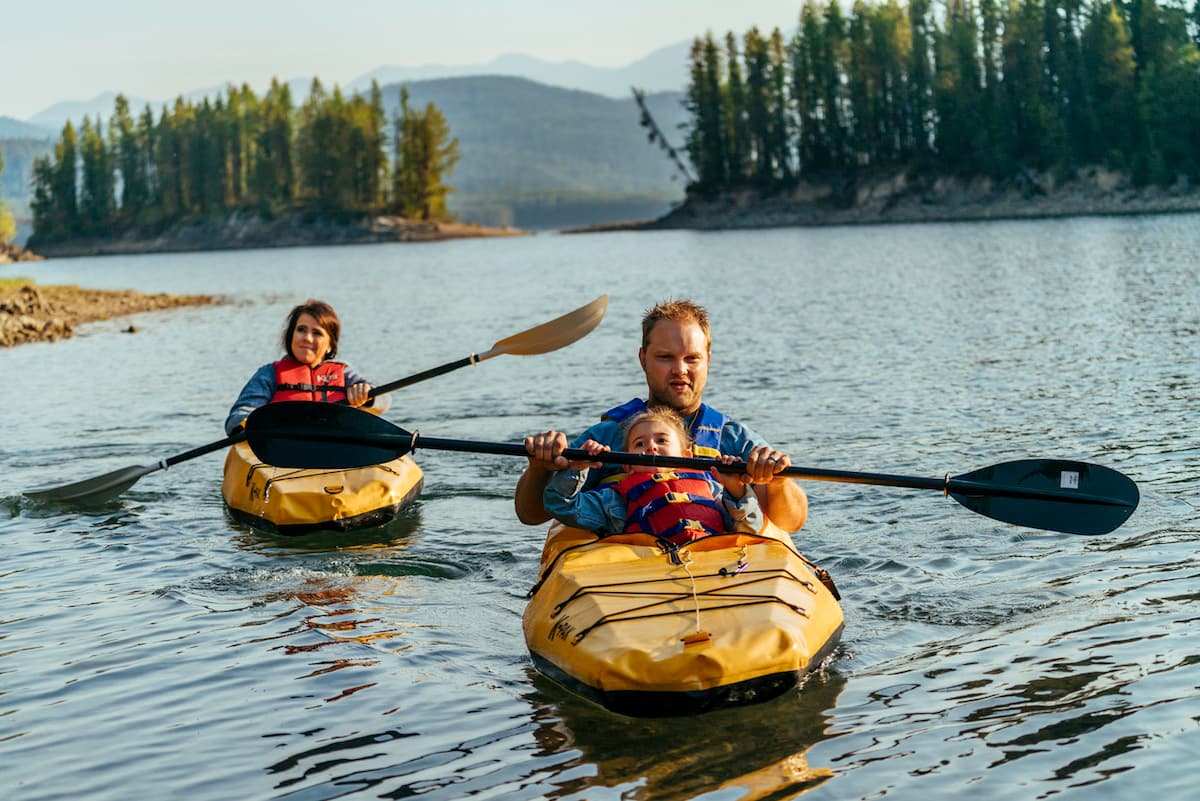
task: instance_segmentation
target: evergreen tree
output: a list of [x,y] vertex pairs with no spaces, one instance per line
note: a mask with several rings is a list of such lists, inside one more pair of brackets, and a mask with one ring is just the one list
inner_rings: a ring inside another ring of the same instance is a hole
[[968,0],[947,0],[945,31],[936,37],[935,106],[937,113],[936,146],[939,158],[944,167],[969,173],[986,171],[988,147],[983,111],[982,80],[976,55],[979,50],[979,37],[974,11]]
[[269,214],[277,213],[294,199],[296,185],[295,176],[293,129],[293,109],[289,87],[273,78],[270,88],[259,105],[257,133],[254,138],[254,151],[256,155],[252,172],[252,195],[261,210]]
[[785,186],[794,182],[796,172],[793,165],[792,138],[791,133],[794,126],[790,111],[790,100],[788,90],[788,65],[787,50],[780,29],[774,28],[768,43],[769,103],[767,144],[775,180]]
[[138,131],[127,100],[122,93],[116,97],[114,112],[109,124],[109,145],[120,180],[121,190],[119,219],[118,228],[125,229],[132,227],[143,215],[149,202],[147,167],[144,150],[138,140]]
[[54,167],[49,155],[34,157],[32,173],[32,185],[33,189],[31,203],[34,231],[31,240],[47,242],[56,241],[64,235],[63,222],[57,218],[57,209],[54,194]]
[[800,23],[791,46],[792,64],[792,96],[798,127],[797,152],[801,172],[824,169],[828,164],[827,139],[824,135],[819,54],[822,49],[822,27],[818,11],[813,0],[806,0],[801,12]]
[[739,186],[750,174],[750,133],[747,117],[746,91],[741,68],[738,41],[731,31],[725,38],[726,84],[722,99],[722,140],[725,145],[726,162],[724,172],[731,186]]
[[753,183],[760,189],[767,189],[773,186],[775,176],[770,137],[771,115],[771,90],[770,59],[767,43],[753,26],[746,34],[744,40],[744,55],[746,70],[745,92],[746,96],[746,117],[750,140],[750,157]]
[[1112,0],[1097,0],[1090,12],[1083,38],[1082,56],[1085,63],[1085,71],[1090,75],[1095,118],[1097,122],[1097,137],[1091,149],[1085,154],[1093,161],[1103,159],[1111,168],[1129,169],[1134,146],[1137,110],[1136,67],[1129,29],[1120,10]]
[[395,146],[396,158],[393,206],[404,217],[423,220],[449,220],[450,216],[446,201],[453,188],[446,182],[459,159],[458,140],[450,137],[450,128],[443,113],[430,101],[423,111],[416,111],[410,106],[407,88],[401,88],[401,111],[395,122],[396,141]]
[[849,146],[857,164],[871,164],[877,161],[879,148],[881,115],[879,100],[883,92],[882,64],[876,58],[871,25],[872,9],[864,0],[855,0],[849,21],[847,42],[848,56],[848,104],[850,137]]
[[901,163],[912,156],[911,125],[908,106],[909,86],[907,66],[911,60],[911,32],[906,13],[897,0],[888,0],[885,4],[873,7],[870,13],[870,37],[872,56],[870,60],[877,72],[876,85],[872,87],[874,118],[876,129],[874,149],[883,163]]
[[723,134],[723,125],[720,54],[710,32],[702,39],[696,39],[692,45],[690,62],[691,80],[685,103],[694,120],[686,140],[685,148],[698,173],[696,188],[703,192],[719,189],[728,185],[726,149]]
[[909,8],[909,18],[911,42],[907,106],[907,113],[910,129],[907,136],[912,151],[920,162],[925,162],[931,151],[933,121],[932,117],[933,75],[931,56],[933,40],[930,4],[929,0],[911,0]]
[[79,200],[79,213],[82,231],[91,236],[102,236],[111,233],[115,214],[115,186],[113,169],[99,118],[94,125],[89,118],[85,117],[82,124],[80,138],[81,172],[82,176]]
[[80,223],[77,188],[78,174],[78,144],[74,126],[67,121],[54,151],[53,181],[51,187],[54,209],[53,218],[65,236],[78,229]]

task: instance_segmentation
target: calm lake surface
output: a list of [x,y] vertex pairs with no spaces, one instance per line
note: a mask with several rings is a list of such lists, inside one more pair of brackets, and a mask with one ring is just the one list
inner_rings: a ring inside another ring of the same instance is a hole
[[[607,799],[961,799],[1190,797],[1200,743],[1200,562],[1197,557],[1200,387],[1200,215],[712,233],[660,232],[66,260],[8,268],[47,283],[230,295],[230,304],[141,315],[84,326],[73,340],[0,350],[0,370],[9,377],[0,450],[0,786],[6,799]],[[826,483],[807,484],[813,511],[796,544],[837,579],[847,620],[842,643],[825,669],[802,689],[765,704],[685,719],[624,719],[583,701],[534,673],[519,621],[545,532],[515,520],[510,499],[522,459],[418,451],[427,486],[412,510],[385,528],[362,534],[272,538],[231,520],[221,504],[219,452],[146,477],[114,503],[89,511],[34,503],[20,492],[156,460],[220,438],[226,409],[254,368],[273,359],[286,310],[309,295],[329,300],[343,317],[341,356],[379,383],[460,358],[607,293],[611,295],[608,319],[587,339],[549,356],[498,358],[396,393],[388,419],[431,436],[510,441],[552,426],[577,433],[603,410],[644,390],[636,362],[640,313],[662,297],[692,295],[711,309],[715,341],[707,401],[747,422],[804,466],[940,477],[1026,456],[1096,461],[1132,476],[1143,493],[1138,512],[1112,535],[1085,537],[1021,529],[980,517],[935,493]]]

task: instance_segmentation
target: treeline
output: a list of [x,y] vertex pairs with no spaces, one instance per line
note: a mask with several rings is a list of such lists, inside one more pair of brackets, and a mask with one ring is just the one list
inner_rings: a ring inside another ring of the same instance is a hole
[[33,161],[33,242],[50,242],[82,237],[109,237],[133,230],[152,234],[177,221],[247,209],[271,217],[288,210],[303,209],[331,215],[391,213],[418,219],[447,219],[446,195],[453,190],[446,182],[458,159],[458,146],[441,111],[431,102],[422,109],[410,108],[407,91],[402,89],[400,108],[389,124],[379,87],[373,84],[369,95],[346,98],[337,87],[330,93],[314,78],[308,99],[296,109],[288,86],[275,81],[261,99],[247,86],[229,87],[223,96],[197,104],[180,98],[156,118],[149,104],[136,118],[124,96],[118,96],[106,129],[100,119],[84,118],[78,130],[68,122],[50,154]]
[[1195,4],[1158,0],[952,0],[936,6],[929,0],[854,2],[848,17],[837,0],[806,1],[795,36],[787,42],[777,28],[769,37],[752,28],[740,40],[730,32],[720,43],[709,34],[696,40],[691,51],[686,148],[698,175],[691,188],[702,193],[748,187],[770,192],[786,188],[804,177],[853,176],[856,171],[874,167],[911,167],[963,174],[1008,177],[1028,169],[1070,171],[1082,165],[1101,164],[1129,173],[1139,185],[1200,176],[1200,15]]

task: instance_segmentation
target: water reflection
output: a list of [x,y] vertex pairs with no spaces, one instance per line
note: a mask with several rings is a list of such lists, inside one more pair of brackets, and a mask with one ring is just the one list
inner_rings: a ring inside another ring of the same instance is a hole
[[532,670],[529,675],[534,690],[525,697],[533,707],[535,757],[565,759],[548,798],[596,798],[596,788],[607,788],[621,798],[654,799],[688,799],[708,796],[747,799],[795,797],[828,781],[834,774],[828,766],[810,766],[806,754],[813,744],[829,737],[830,720],[847,680],[831,669],[814,674],[800,688],[763,704],[719,710],[695,718],[631,718],[618,716],[572,694]]
[[225,508],[226,523],[238,534],[234,537],[235,544],[248,551],[281,557],[300,554],[350,550],[370,550],[378,548],[403,548],[422,527],[422,513],[420,502],[410,504],[384,525],[348,531],[319,531],[296,535],[282,535],[256,528],[238,520]]

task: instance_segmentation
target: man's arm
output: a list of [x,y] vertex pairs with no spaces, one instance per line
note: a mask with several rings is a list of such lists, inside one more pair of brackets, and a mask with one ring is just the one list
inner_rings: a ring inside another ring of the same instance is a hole
[[806,522],[808,511],[808,505],[806,493],[797,481],[786,477],[777,477],[766,484],[754,485],[765,515],[783,530],[790,532],[798,531]]
[[746,473],[753,484],[764,515],[779,527],[790,532],[798,530],[806,522],[808,510],[807,495],[797,481],[776,475],[791,465],[790,456],[774,449],[746,425],[728,420],[722,438],[722,451],[741,455],[747,466]]
[[528,525],[535,525],[547,522],[552,517],[545,508],[543,497],[546,486],[554,472],[568,467],[568,461],[561,455],[567,446],[566,435],[560,432],[549,431],[525,437],[525,447],[529,457],[529,463],[518,481],[514,496],[514,506],[518,520]]

